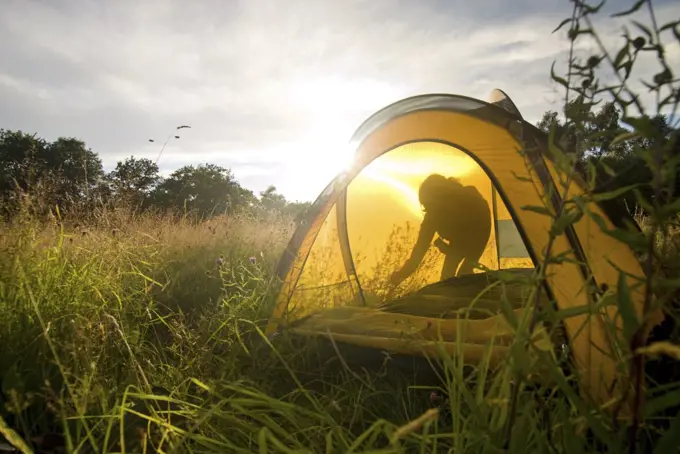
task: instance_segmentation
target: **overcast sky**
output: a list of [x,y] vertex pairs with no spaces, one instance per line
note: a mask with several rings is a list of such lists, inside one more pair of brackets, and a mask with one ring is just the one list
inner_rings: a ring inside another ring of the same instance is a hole
[[[76,136],[100,155],[107,170],[129,155],[156,159],[162,143],[178,124],[192,125],[168,145],[158,163],[164,175],[183,165],[209,162],[231,168],[241,184],[257,192],[272,183],[290,199],[312,200],[334,175],[339,156],[355,129],[373,112],[403,97],[430,92],[449,92],[486,99],[492,88],[501,88],[510,95],[528,120],[535,122],[546,109],[555,109],[562,94],[550,83],[550,64],[556,59],[564,59],[568,44],[563,35],[550,33],[571,12],[570,0],[183,0],[0,0],[0,128],[35,132],[49,141],[61,136]],[[655,1],[661,21],[680,17],[680,1]],[[626,8],[633,0],[609,0],[609,10]],[[677,45],[670,52],[677,69],[680,55]],[[621,33],[608,22],[607,35],[615,36]]]

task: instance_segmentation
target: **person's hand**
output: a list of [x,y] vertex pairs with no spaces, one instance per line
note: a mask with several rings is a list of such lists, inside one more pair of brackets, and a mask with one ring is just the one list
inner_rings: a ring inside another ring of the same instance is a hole
[[434,245],[441,253],[446,254],[449,252],[450,245],[448,244],[440,238],[438,238],[434,241]]

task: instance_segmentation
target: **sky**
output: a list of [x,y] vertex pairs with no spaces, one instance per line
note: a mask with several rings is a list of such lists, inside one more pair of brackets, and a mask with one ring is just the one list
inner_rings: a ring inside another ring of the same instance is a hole
[[[552,61],[564,62],[569,48],[564,33],[550,33],[572,11],[570,0],[287,0],[0,0],[0,128],[35,133],[50,141],[62,136],[79,138],[101,156],[106,171],[128,156],[156,159],[164,176],[184,165],[211,163],[230,168],[241,184],[257,193],[272,184],[290,200],[313,200],[347,160],[349,139],[357,127],[374,112],[402,98],[425,93],[453,93],[485,99],[495,87],[508,93],[528,121],[537,122],[546,110],[557,110],[564,93],[549,80]],[[680,17],[680,3],[667,0],[655,1],[659,21]],[[601,23],[605,42],[621,35],[620,24],[609,18]],[[624,9],[634,1],[609,0],[606,12]],[[675,69],[680,67],[680,50],[676,44],[668,52]],[[181,139],[172,139],[159,158],[160,147],[168,135],[177,133]],[[175,126],[187,124],[192,127],[176,131]]]

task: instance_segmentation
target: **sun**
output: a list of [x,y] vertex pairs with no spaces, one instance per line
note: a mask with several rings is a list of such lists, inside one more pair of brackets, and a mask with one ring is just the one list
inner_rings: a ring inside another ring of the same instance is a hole
[[303,138],[290,145],[289,158],[293,172],[289,172],[285,177],[287,185],[296,196],[306,200],[314,200],[333,179],[342,174],[349,171],[354,163],[355,150],[350,147],[351,128],[329,118],[329,123],[325,122],[314,128]]
[[335,176],[348,171],[351,169],[354,163],[355,150],[351,149],[348,145],[342,145],[328,147],[326,151],[323,153],[324,159],[323,168],[328,168],[327,173],[332,174]]
[[325,142],[320,140],[318,141],[300,142],[278,147],[276,152],[285,157],[285,164],[277,174],[278,186],[285,188],[288,199],[300,201],[314,201],[328,184],[341,174],[350,170],[354,162],[354,150],[341,143]]
[[403,97],[401,92],[402,88],[376,80],[361,77],[349,78],[325,74],[308,74],[304,79],[286,87],[286,96],[304,124],[304,132],[295,141],[296,150],[293,157],[306,171],[306,175],[299,175],[297,181],[289,183],[296,186],[296,192],[311,191],[318,188],[322,179],[326,184],[338,175],[351,169],[355,150],[350,145],[350,141],[357,128],[374,112]]

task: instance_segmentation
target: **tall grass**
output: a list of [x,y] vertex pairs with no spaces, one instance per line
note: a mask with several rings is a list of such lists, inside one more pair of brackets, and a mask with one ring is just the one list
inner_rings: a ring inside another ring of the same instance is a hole
[[[314,359],[297,347],[286,352],[272,350],[260,334],[269,313],[272,268],[291,232],[292,224],[285,219],[215,218],[203,223],[125,214],[98,218],[87,226],[66,222],[49,225],[27,218],[3,227],[0,248],[0,310],[4,316],[0,334],[2,374],[3,419],[30,445],[41,446],[56,440],[70,451],[97,452],[152,450],[207,450],[217,452],[253,452],[254,446],[285,445],[310,448],[315,453],[319,446],[353,440],[352,431],[360,434],[382,414],[397,422],[407,422],[428,401],[412,402],[402,383],[393,388],[380,384],[380,375],[360,377],[344,372],[326,378],[310,364]],[[384,397],[385,393],[397,397],[398,407]],[[298,378],[295,368],[309,373]]]
[[[588,433],[599,430],[610,447],[617,446],[616,433],[609,421],[576,407],[573,399],[556,386],[531,382],[522,385],[512,415],[510,406],[517,365],[512,362],[492,371],[484,360],[478,365],[465,365],[453,357],[417,375],[416,368],[379,353],[361,368],[338,358],[339,347],[282,339],[274,344],[261,334],[271,307],[272,269],[294,226],[285,219],[218,218],[202,223],[152,216],[135,216],[124,213],[100,217],[84,226],[64,221],[47,224],[25,217],[3,228],[0,243],[0,346],[3,435],[16,446],[25,445],[36,452],[48,452],[50,445],[74,452],[595,452],[601,448]],[[530,371],[541,364],[535,356],[524,367]],[[677,394],[677,386],[669,385],[669,396]]]

